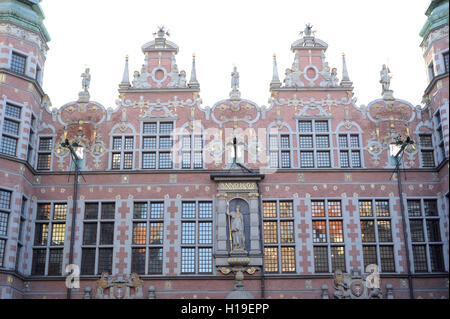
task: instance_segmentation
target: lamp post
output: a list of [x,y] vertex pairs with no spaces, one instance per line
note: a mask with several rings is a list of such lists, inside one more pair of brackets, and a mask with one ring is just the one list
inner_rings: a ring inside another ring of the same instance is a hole
[[401,137],[397,137],[395,144],[391,144],[391,154],[397,154],[394,156],[396,168],[395,166],[397,177],[398,191],[399,193],[400,207],[402,215],[402,220],[403,232],[405,243],[406,260],[407,266],[409,291],[410,299],[414,299],[413,285],[412,280],[411,268],[410,261],[409,244],[407,229],[405,211],[403,197],[402,186],[400,174],[400,161],[405,149],[409,145],[414,145],[414,141],[408,136],[402,140]]
[[[77,206],[78,181],[79,171],[79,167],[78,163],[79,159],[83,159],[84,155],[84,148],[75,142],[71,144],[67,138],[64,143],[61,144],[61,147],[69,149],[74,163],[75,169],[74,183],[73,206],[72,216],[70,244],[69,259],[69,265],[73,264],[74,243],[75,233],[75,229]],[[72,292],[72,288],[68,285],[67,295],[67,299],[71,299]]]

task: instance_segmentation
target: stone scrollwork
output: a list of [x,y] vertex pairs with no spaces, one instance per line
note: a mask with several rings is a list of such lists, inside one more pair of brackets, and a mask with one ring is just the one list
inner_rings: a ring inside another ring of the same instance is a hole
[[112,276],[106,273],[102,273],[101,278],[97,282],[96,299],[143,299],[143,282],[136,273],[131,273],[128,277],[121,275]]
[[382,296],[380,288],[374,288],[367,284],[367,276],[361,277],[356,271],[352,274],[345,274],[340,270],[335,270],[334,277],[332,283],[333,288],[335,289],[334,296],[337,299],[380,299]]

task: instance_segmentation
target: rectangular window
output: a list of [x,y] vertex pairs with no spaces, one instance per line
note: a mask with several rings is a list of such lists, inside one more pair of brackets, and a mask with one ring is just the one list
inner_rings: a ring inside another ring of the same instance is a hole
[[39,140],[38,158],[37,167],[38,170],[50,170],[51,158],[52,145],[53,139],[50,137],[40,137]]
[[449,58],[449,52],[447,52],[443,54],[444,64],[444,69],[446,73],[448,73],[450,69]]
[[67,203],[38,203],[36,219],[33,252],[32,275],[62,276],[62,271],[63,248],[65,241],[66,231]]
[[265,265],[265,271],[269,273],[296,273],[295,252],[295,240],[293,206],[293,202],[280,200],[281,201],[263,201],[263,213]]
[[7,238],[8,222],[11,211],[11,200],[12,192],[0,189],[0,268],[3,267],[5,253]]
[[26,57],[19,54],[15,52],[12,53],[11,62],[11,71],[24,75],[25,73]]
[[307,121],[299,120],[298,125],[300,160],[300,168],[313,168],[315,167],[322,168],[332,167],[331,158],[332,158],[331,141],[329,131],[329,121],[315,120]]
[[304,152],[303,150],[300,154],[300,160],[302,169],[303,168],[313,168],[314,166],[314,153],[312,152]]
[[128,150],[134,150],[134,137],[126,136],[113,136],[112,147],[113,151],[112,156],[112,163],[111,168],[115,170],[122,169],[133,169],[133,152],[125,152]]
[[414,258],[414,268],[415,272],[426,272],[430,271],[428,265],[431,265],[431,272],[441,272],[445,271],[443,260],[443,244],[440,229],[440,218],[437,209],[437,200],[433,199],[417,199],[413,200],[407,200],[407,205],[409,220],[409,226]]
[[182,273],[212,273],[212,246],[213,242],[212,207],[212,202],[206,201],[202,201],[198,202],[194,201],[182,202],[182,210],[181,215],[182,221],[181,234],[182,256]]
[[81,275],[93,275],[100,274],[104,272],[111,274],[112,268],[112,259],[114,239],[114,233],[115,225],[114,221],[115,217],[115,203],[102,202],[88,203],[85,204],[85,214],[83,226],[82,258],[81,263]]
[[434,152],[432,135],[430,134],[423,134],[419,135],[419,144],[421,152],[422,164],[423,167],[435,167]]
[[388,200],[360,200],[359,203],[360,225],[361,231],[361,240],[363,244],[363,248],[364,270],[368,265],[373,264],[377,265],[382,272],[395,272],[395,260],[393,250],[393,242],[391,224],[391,219]]
[[18,140],[19,139],[11,137],[4,135],[2,137],[0,152],[7,155],[14,156],[16,155],[17,144]]
[[360,139],[359,134],[340,134],[338,137],[338,144],[340,149],[339,154],[340,167],[343,168],[353,167],[357,168],[361,167],[361,158]]
[[133,210],[133,224],[132,247],[132,271],[141,274],[162,274],[162,252],[164,241],[164,202],[135,202]]
[[[345,272],[346,271],[345,260],[345,249],[343,245],[344,241],[341,201],[337,200],[312,200],[311,203],[312,231],[314,250],[315,272],[318,273],[324,272],[329,273],[339,269]],[[331,271],[329,267],[331,260]],[[328,260],[328,256],[330,257],[330,261]]]

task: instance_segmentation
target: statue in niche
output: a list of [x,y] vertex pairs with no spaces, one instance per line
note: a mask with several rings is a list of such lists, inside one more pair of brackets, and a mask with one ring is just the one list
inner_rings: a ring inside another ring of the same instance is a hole
[[390,71],[388,67],[384,64],[383,63],[382,69],[380,72],[380,82],[382,85],[382,94],[383,96],[385,92],[390,90],[390,81],[392,77],[390,74]]
[[235,211],[231,212],[226,212],[230,219],[231,217],[230,226],[230,230],[232,243],[231,244],[232,250],[245,250],[245,244],[244,225],[242,212],[240,210],[241,206],[237,204]]
[[89,72],[90,72],[90,69],[88,68],[86,68],[84,73],[81,75],[82,79],[82,90],[83,88],[84,92],[88,92],[88,91],[90,84],[91,76]]

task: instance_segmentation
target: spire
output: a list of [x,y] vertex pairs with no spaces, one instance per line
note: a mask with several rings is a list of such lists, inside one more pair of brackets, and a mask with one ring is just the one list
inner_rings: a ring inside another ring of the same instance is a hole
[[189,82],[188,85],[191,88],[198,88],[200,87],[199,83],[197,79],[196,72],[195,55],[194,53],[193,55],[192,68],[191,73],[191,77]]
[[350,87],[354,84],[353,83],[349,78],[346,62],[345,58],[345,54],[342,54],[343,64],[342,73],[342,77],[341,86],[346,87]]
[[277,64],[276,58],[276,54],[274,54],[273,57],[273,75],[272,80],[270,84],[270,89],[277,88],[281,87],[281,83],[279,78]]
[[121,89],[125,89],[130,88],[129,75],[128,58],[128,56],[126,56],[126,59],[124,71],[122,81],[119,85],[120,90]]

